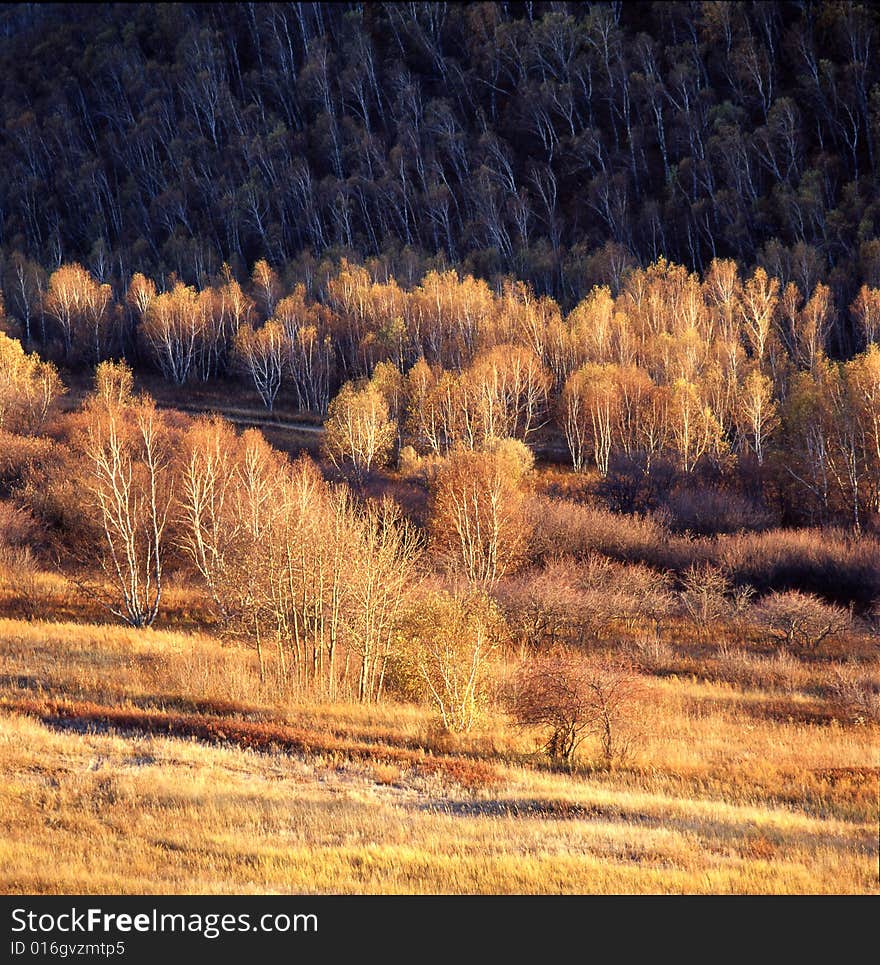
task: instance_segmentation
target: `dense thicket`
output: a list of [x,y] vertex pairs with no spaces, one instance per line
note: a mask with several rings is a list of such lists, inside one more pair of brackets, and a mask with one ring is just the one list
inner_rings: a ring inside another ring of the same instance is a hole
[[[667,258],[704,272],[714,257],[733,257],[810,292],[819,280],[829,282],[838,304],[849,304],[861,284],[880,285],[880,229],[876,180],[880,107],[877,12],[866,5],[846,3],[542,3],[5,5],[0,14],[0,86],[4,124],[0,134],[0,241],[7,257],[17,250],[50,269],[77,259],[120,292],[135,271],[202,284],[227,260],[239,276],[261,256],[310,284],[323,254],[382,258],[403,283],[412,283],[436,257],[487,278],[510,273],[571,304],[598,282],[616,284],[627,264]],[[832,333],[835,352],[850,353],[852,333],[846,323]]]

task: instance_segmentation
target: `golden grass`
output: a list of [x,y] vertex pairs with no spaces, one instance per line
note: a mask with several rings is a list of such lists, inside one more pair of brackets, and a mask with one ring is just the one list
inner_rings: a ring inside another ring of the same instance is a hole
[[[633,756],[612,769],[590,765],[589,755],[572,773],[553,772],[535,752],[536,735],[515,730],[498,710],[467,738],[437,739],[429,709],[407,705],[361,706],[304,704],[260,684],[253,653],[196,633],[0,620],[0,891],[61,893],[285,892],[874,893],[878,892],[878,725],[836,719],[806,724],[797,709],[822,700],[796,688],[785,695],[694,676],[650,678],[632,730]],[[242,746],[248,733],[298,734],[304,744]],[[145,720],[177,720],[191,728],[170,736],[146,732]],[[198,721],[209,728],[192,739]]]

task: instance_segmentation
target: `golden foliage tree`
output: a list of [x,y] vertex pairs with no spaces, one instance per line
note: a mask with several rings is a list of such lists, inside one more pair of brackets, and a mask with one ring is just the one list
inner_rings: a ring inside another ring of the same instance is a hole
[[484,591],[472,590],[451,592],[430,592],[417,598],[404,627],[409,649],[424,693],[433,705],[444,728],[452,732],[466,732],[471,729],[488,703],[491,685],[491,663],[506,635],[504,620],[492,599]]
[[273,411],[275,402],[282,385],[285,356],[285,334],[281,324],[271,320],[256,330],[249,325],[241,325],[234,339],[234,354],[239,368],[252,382],[261,400],[269,412]]
[[17,434],[34,434],[42,428],[52,404],[65,390],[55,366],[48,362],[42,361],[37,353],[25,353],[21,343],[0,332],[0,429]]
[[330,405],[325,425],[324,450],[331,462],[338,468],[351,471],[358,483],[362,483],[371,471],[384,465],[389,461],[397,435],[397,424],[390,418],[388,404],[383,394],[375,384],[367,383],[361,389],[347,382]]
[[100,533],[98,560],[114,591],[107,599],[108,609],[134,627],[151,626],[158,614],[162,595],[166,529],[171,503],[171,448],[168,432],[153,400],[146,396],[135,399],[130,396],[130,374],[124,364],[107,362],[97,366],[95,391],[85,405],[86,426],[79,446],[83,457],[86,505]]
[[528,536],[528,526],[523,508],[522,480],[514,462],[502,452],[457,450],[453,452],[436,470],[431,484],[430,538],[436,554],[450,570],[461,573],[471,582],[492,586],[504,575],[517,567],[524,557]]
[[66,358],[70,358],[75,350],[93,361],[100,361],[105,352],[106,342],[113,319],[113,300],[111,287],[106,284],[99,284],[86,269],[77,263],[63,264],[50,275],[44,306],[47,315],[55,320],[59,328]]

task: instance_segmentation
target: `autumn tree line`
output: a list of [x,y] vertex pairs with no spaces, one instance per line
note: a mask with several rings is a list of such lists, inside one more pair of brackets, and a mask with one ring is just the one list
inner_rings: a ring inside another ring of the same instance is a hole
[[[337,478],[305,454],[295,459],[271,446],[256,428],[241,432],[218,416],[194,417],[158,406],[149,395],[136,392],[134,373],[125,361],[102,361],[82,406],[63,414],[56,404],[66,391],[54,365],[0,334],[0,584],[5,602],[19,597],[36,617],[60,602],[38,594],[33,553],[55,568],[90,614],[107,613],[133,628],[148,628],[168,619],[175,594],[186,593],[198,624],[253,650],[261,684],[274,696],[377,702],[389,697],[427,701],[446,731],[470,731],[491,701],[503,701],[521,724],[542,730],[550,757],[569,761],[587,735],[596,735],[603,759],[614,760],[626,750],[621,727],[632,715],[646,674],[675,664],[665,638],[747,631],[807,660],[848,633],[872,633],[880,591],[876,537],[846,537],[833,530],[755,533],[721,542],[674,535],[655,517],[617,514],[542,491],[530,447],[514,435],[492,436],[425,457],[417,474],[428,495],[424,513],[409,511],[387,491],[378,497]],[[358,389],[347,383],[331,405],[328,434],[340,407],[363,395],[385,400],[371,380]],[[358,418],[378,431],[395,431],[383,401],[378,421],[363,407]],[[874,714],[873,696],[859,686],[852,693]],[[827,599],[833,589],[848,606]]]
[[[714,258],[733,258],[810,292],[822,280],[847,305],[862,285],[880,286],[877,175],[880,112],[877,10],[869,3],[823,2],[699,3],[484,3],[9,5],[0,12],[0,95],[5,123],[0,131],[0,245],[9,258],[16,252],[51,268],[79,260],[103,283],[128,284],[127,266],[137,265],[165,288],[171,274],[202,289],[228,260],[239,276],[260,257],[293,269],[307,285],[324,257],[381,258],[393,275],[410,283],[428,268],[459,264],[478,277],[513,275],[570,307],[596,284],[664,256],[703,274]],[[839,352],[851,352],[850,331],[841,330]]]
[[[243,286],[227,266],[215,284],[198,289],[173,279],[166,290],[137,273],[120,299],[81,265],[67,263],[45,277],[34,264],[19,260],[5,298],[10,322],[25,343],[72,367],[120,357],[160,372],[173,384],[238,377],[252,388],[270,413],[280,398],[288,407],[320,414],[325,420],[325,454],[360,483],[374,470],[396,463],[411,467],[459,449],[480,451],[508,437],[570,460],[576,472],[595,472],[619,493],[671,471],[686,477],[711,469],[777,503],[792,521],[844,522],[857,530],[880,509],[880,289],[863,286],[844,314],[822,282],[807,292],[758,268],[745,276],[731,260],[714,260],[702,278],[662,259],[645,269],[629,269],[616,295],[609,286],[597,286],[566,314],[552,297],[536,295],[526,283],[508,281],[495,288],[469,274],[431,271],[410,288],[344,260],[324,279],[319,297],[310,297],[301,283],[288,290],[268,262],[259,260]],[[858,337],[857,352],[844,362],[832,356],[832,333],[845,313]]]

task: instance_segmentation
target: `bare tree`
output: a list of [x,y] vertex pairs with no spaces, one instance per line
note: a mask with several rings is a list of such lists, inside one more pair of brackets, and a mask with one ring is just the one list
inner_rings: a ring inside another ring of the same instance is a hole
[[420,541],[416,529],[403,518],[397,505],[387,499],[377,505],[369,505],[359,519],[356,533],[360,538],[351,540],[349,566],[351,588],[349,613],[347,618],[349,646],[360,659],[357,692],[358,700],[363,703],[378,701],[383,693],[386,668],[391,652],[405,595],[412,582]]
[[773,398],[773,386],[771,380],[756,367],[749,372],[739,393],[736,421],[740,430],[755,454],[759,465],[763,465],[766,443],[779,424],[777,413],[778,406]]
[[709,563],[701,565],[694,564],[686,570],[682,580],[683,584],[681,599],[687,613],[702,634],[707,632],[712,623],[716,622],[729,612],[730,606],[727,598],[731,591],[731,585],[723,571]]
[[112,384],[128,381],[118,372],[125,364],[103,363],[96,372],[96,391],[86,407],[87,421],[81,450],[85,459],[88,502],[102,536],[103,551],[99,555],[100,564],[114,586],[115,594],[107,603],[109,610],[134,627],[151,626],[158,615],[163,588],[164,536],[171,502],[170,463],[167,435],[160,415],[149,397],[120,399]]
[[[13,309],[21,324],[26,345],[30,347],[33,336],[34,317],[38,315],[43,319],[43,296],[46,286],[46,274],[39,265],[17,251],[11,255],[5,288]],[[43,322],[42,341],[45,342],[45,326]]]
[[850,307],[850,311],[857,324],[858,329],[869,345],[880,340],[880,289],[863,285],[860,289],[856,298]]
[[205,302],[193,288],[177,283],[172,290],[149,299],[146,303],[145,317],[141,331],[155,362],[165,376],[179,386],[186,382],[195,367],[206,324],[205,313]]
[[525,659],[514,680],[510,700],[511,713],[521,726],[541,728],[547,736],[543,747],[552,759],[570,763],[584,740],[591,735],[597,735],[603,759],[608,764],[625,751],[626,743],[621,734],[621,727],[632,713],[632,705],[640,689],[638,676],[629,664],[595,660],[569,649],[555,648]]

